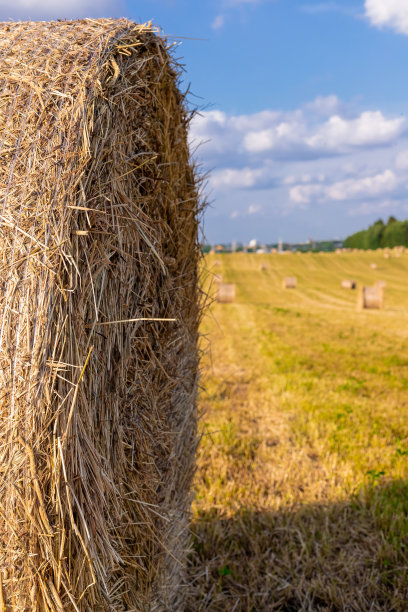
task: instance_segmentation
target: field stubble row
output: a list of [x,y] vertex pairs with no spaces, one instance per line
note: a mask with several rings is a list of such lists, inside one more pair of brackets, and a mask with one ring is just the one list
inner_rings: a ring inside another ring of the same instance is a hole
[[[201,437],[193,525],[195,541],[191,571],[196,594],[190,605],[191,610],[301,610],[404,611],[408,609],[408,480],[408,324],[408,256],[386,260],[378,253],[271,255],[240,254],[216,256],[222,263],[214,270],[214,256],[206,258],[206,283],[214,271],[222,274],[225,281],[237,283],[237,302],[212,305],[202,325],[204,350],[208,346],[203,366]],[[380,279],[387,282],[385,310],[356,312],[355,293],[340,288],[341,279],[350,277],[367,286]],[[298,277],[298,289],[291,291],[282,290],[281,279],[289,274]]]

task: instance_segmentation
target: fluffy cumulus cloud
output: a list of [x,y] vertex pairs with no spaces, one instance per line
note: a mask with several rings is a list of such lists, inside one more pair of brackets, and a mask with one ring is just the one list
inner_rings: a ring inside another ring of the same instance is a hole
[[354,119],[347,119],[335,114],[325,122],[312,127],[308,126],[303,118],[297,121],[283,121],[268,129],[250,132],[245,136],[244,145],[248,151],[257,152],[279,149],[286,151],[296,149],[311,153],[342,153],[353,148],[386,144],[391,142],[403,132],[406,122],[405,118],[386,119],[380,111],[372,112],[366,111]]
[[[316,158],[343,154],[359,149],[389,145],[396,141],[407,129],[407,120],[403,117],[387,117],[380,111],[365,111],[351,117],[338,114],[340,103],[334,95],[326,98],[320,98],[300,109],[290,112],[269,110],[249,115],[230,116],[218,110],[205,112],[198,116],[193,123],[190,137],[193,144],[208,140],[207,151],[215,155],[221,155],[229,153],[266,156],[277,159],[282,158],[293,159]],[[330,117],[330,110],[337,111]]]
[[404,34],[408,34],[408,4],[407,0],[365,0],[365,13],[370,22],[377,27],[390,27],[399,32]]
[[319,202],[332,201],[341,201],[354,200],[362,198],[374,198],[391,193],[395,190],[399,182],[394,172],[387,168],[384,172],[371,176],[367,176],[360,178],[353,178],[336,182],[326,185],[319,184],[297,185],[290,189],[290,198],[293,202],[301,204],[307,204],[314,200]]
[[336,95],[329,95],[327,96],[319,96],[314,100],[306,105],[306,109],[314,112],[320,115],[326,116],[330,116],[339,112],[342,106],[341,102]]
[[311,137],[306,140],[310,147],[325,150],[344,151],[350,148],[357,147],[376,146],[393,142],[402,132],[405,128],[405,118],[386,119],[380,111],[372,112],[369,111],[361,113],[356,119],[346,119],[336,115],[332,116],[328,121],[319,127]]
[[[190,136],[191,144],[205,169],[211,170],[208,182],[209,198],[213,204],[206,218],[218,219],[213,223],[219,228],[228,223],[241,227],[242,233],[259,228],[263,231],[268,219],[274,219],[278,228],[283,218],[295,220],[305,215],[297,230],[301,236],[307,231],[307,223],[321,221],[322,233],[331,221],[324,215],[330,215],[333,219],[343,217],[361,225],[386,212],[402,216],[406,214],[408,183],[408,125],[405,117],[389,115],[378,109],[356,110],[333,95],[318,98],[300,108],[289,111],[270,109],[247,115],[235,115],[216,110],[204,112],[193,119]],[[328,230],[328,235],[340,235],[333,220],[333,230]]]
[[41,19],[66,18],[80,18],[86,16],[92,17],[107,16],[118,16],[121,12],[124,6],[122,1],[113,4],[105,0],[72,0],[68,3],[63,0],[15,0],[13,3],[8,0],[0,0],[0,19],[4,20],[13,19]]
[[227,168],[213,171],[210,178],[211,186],[216,189],[219,188],[227,189],[234,188],[251,188],[257,185],[259,186],[260,182],[268,176],[268,169],[264,167],[262,168]]

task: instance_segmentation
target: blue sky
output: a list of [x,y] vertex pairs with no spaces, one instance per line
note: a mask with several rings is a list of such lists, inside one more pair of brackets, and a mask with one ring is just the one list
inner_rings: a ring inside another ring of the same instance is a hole
[[282,239],[290,241],[346,236],[380,217],[408,218],[408,80],[407,76],[408,28],[408,0],[352,0],[332,1],[298,0],[168,0],[122,1],[114,5],[106,0],[16,0],[12,3],[0,0],[0,18],[33,18],[123,16],[142,21],[152,20],[170,36],[180,37],[180,45],[175,52],[185,66],[184,85],[191,83],[190,101],[202,110],[192,124],[191,145],[204,170],[210,170],[206,192],[211,204],[205,216],[205,233],[210,242],[257,239],[264,243]]

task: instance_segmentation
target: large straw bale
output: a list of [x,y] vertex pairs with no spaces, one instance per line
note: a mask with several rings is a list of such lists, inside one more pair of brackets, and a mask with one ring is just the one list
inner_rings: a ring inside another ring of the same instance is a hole
[[295,277],[287,277],[283,279],[282,284],[283,288],[288,289],[295,289],[297,286],[297,278]]
[[235,284],[223,283],[219,283],[217,286],[217,292],[216,296],[219,303],[230,303],[235,301],[236,297],[236,288]]
[[178,74],[164,41],[147,25],[137,25],[124,19],[0,24],[0,416],[0,579],[0,608],[9,612],[182,610],[185,584],[183,566],[188,545],[189,495],[196,441],[195,397],[196,393],[198,300],[197,190],[186,141],[188,114],[177,86]]
[[341,281],[341,287],[347,289],[352,289],[352,290],[356,289],[356,281],[348,279],[345,279]]
[[384,287],[376,285],[375,286],[361,287],[358,297],[358,309],[383,309],[384,305]]

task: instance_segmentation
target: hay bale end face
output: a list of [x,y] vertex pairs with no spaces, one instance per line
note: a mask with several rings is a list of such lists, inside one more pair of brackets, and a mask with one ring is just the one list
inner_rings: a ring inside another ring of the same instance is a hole
[[356,285],[356,281],[347,279],[341,281],[341,287],[345,289],[349,289],[353,290],[356,289],[357,283]]
[[377,269],[377,264],[375,263],[370,263],[370,268],[374,270]]
[[283,288],[288,289],[295,289],[297,286],[297,278],[295,277],[285,277],[282,282]]
[[137,25],[126,20],[85,20],[81,21],[1,23],[0,50],[0,170],[0,412],[0,565],[2,610],[38,611],[182,610],[185,593],[184,569],[188,538],[190,491],[196,443],[196,394],[198,306],[197,266],[200,255],[197,237],[197,187],[187,145],[188,112],[177,86],[178,72],[163,40],[147,25]]
[[362,287],[359,293],[358,300],[358,309],[384,309],[384,287],[375,285],[377,286]]
[[217,295],[216,293],[217,302],[222,303],[231,303],[235,301],[236,297],[236,288],[235,284],[219,283],[217,289]]

